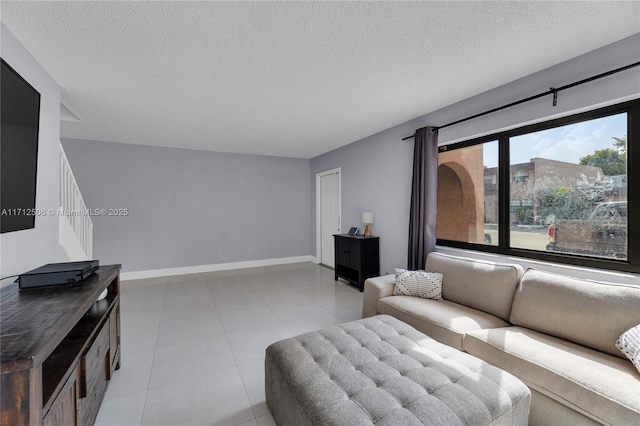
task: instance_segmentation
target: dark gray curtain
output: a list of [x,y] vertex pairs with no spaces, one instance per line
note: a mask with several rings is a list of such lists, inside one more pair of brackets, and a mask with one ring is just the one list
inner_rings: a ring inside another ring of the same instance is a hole
[[436,238],[437,192],[437,172],[438,162],[437,129],[429,127],[419,129],[415,132],[414,149],[413,176],[410,213],[408,259],[408,269],[413,270],[424,269],[427,253],[435,250]]

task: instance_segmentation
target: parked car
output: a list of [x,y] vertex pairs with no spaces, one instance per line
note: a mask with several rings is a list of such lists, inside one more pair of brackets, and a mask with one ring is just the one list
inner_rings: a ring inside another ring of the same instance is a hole
[[615,202],[609,202],[598,204],[586,220],[557,220],[548,227],[549,242],[545,249],[549,251],[594,255],[603,257],[626,258],[627,252],[627,201],[619,201]]

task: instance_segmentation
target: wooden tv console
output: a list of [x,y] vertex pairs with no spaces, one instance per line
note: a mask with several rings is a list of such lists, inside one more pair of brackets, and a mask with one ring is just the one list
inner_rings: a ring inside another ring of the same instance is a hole
[[[120,366],[119,265],[101,266],[94,275],[79,284],[26,290],[18,290],[16,282],[0,289],[0,384],[1,400],[0,423],[6,425],[93,425],[113,371]],[[105,299],[96,301],[104,289],[109,290]]]

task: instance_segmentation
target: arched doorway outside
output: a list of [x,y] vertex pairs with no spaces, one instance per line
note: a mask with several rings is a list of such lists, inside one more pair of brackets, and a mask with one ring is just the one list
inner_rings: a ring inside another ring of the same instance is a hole
[[438,166],[438,202],[437,225],[437,238],[468,242],[483,242],[483,218],[482,213],[483,207],[477,205],[476,187],[472,178],[464,166],[455,162],[447,162]]

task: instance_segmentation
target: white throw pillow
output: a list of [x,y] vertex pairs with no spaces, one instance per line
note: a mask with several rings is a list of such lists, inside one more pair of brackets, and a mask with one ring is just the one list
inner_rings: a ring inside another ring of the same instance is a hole
[[621,335],[616,342],[616,347],[621,350],[637,369],[640,373],[640,325],[631,328]]
[[442,299],[442,283],[443,275],[440,273],[420,271],[412,271],[401,269],[395,269],[395,283],[393,295],[406,295],[438,300]]

